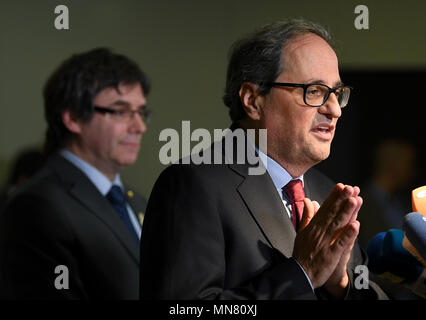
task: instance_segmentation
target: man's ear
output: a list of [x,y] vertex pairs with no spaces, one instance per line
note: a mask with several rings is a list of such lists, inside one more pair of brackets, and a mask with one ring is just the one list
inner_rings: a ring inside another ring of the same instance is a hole
[[65,127],[71,132],[75,134],[78,134],[82,132],[82,122],[74,116],[70,110],[65,110],[62,114],[62,120],[64,124]]
[[262,103],[263,99],[259,94],[259,86],[253,83],[249,82],[244,82],[241,86],[239,93],[242,105],[248,117],[253,120],[259,120],[261,112],[259,103]]

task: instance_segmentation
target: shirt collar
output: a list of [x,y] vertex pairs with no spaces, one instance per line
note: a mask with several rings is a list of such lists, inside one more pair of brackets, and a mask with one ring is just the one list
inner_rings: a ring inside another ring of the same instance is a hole
[[124,188],[119,174],[115,175],[113,182],[112,182],[102,173],[96,168],[85,161],[70,151],[66,149],[62,149],[60,152],[61,156],[62,156],[73,164],[84,173],[100,192],[104,197],[108,193],[112,186],[113,185],[118,185],[124,193]]
[[[268,173],[271,177],[274,184],[277,190],[280,190],[292,180],[300,179],[302,182],[303,187],[304,185],[304,181],[303,174],[299,177],[293,179],[291,175],[287,172],[285,168],[284,168],[269,156],[265,154],[256,147],[256,149],[259,154],[260,158],[263,162],[266,168]],[[266,158],[266,164],[264,163]]]

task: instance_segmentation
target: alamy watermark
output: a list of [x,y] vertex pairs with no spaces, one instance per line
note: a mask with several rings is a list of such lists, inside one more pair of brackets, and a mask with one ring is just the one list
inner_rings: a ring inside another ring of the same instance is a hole
[[[159,141],[166,142],[161,148],[159,152],[159,160],[164,165],[175,163],[182,157],[181,164],[194,164],[198,165],[203,164],[250,164],[248,171],[249,175],[260,175],[266,173],[266,161],[263,162],[257,151],[261,150],[263,154],[267,154],[267,129],[250,129],[244,130],[239,128],[232,131],[229,129],[213,129],[213,136],[207,129],[201,128],[197,128],[191,132],[190,121],[182,121],[181,136],[177,130],[170,128],[164,129],[160,132]],[[191,148],[191,142],[198,142],[196,145]],[[255,141],[257,141],[257,147],[255,147]]]
[[58,15],[56,16],[54,21],[54,25],[57,30],[64,30],[62,29],[68,30],[69,28],[69,11],[67,6],[65,5],[59,5],[55,7],[54,12],[54,13]]
[[365,5],[357,5],[354,10],[354,13],[359,15],[355,18],[354,25],[357,30],[368,30],[369,28],[369,10],[367,6]]
[[369,271],[367,266],[365,265],[357,265],[354,270],[357,275],[355,278],[354,284],[356,289],[360,290],[365,289],[369,289]]
[[57,267],[56,265],[54,272],[56,274],[60,274],[55,278],[54,282],[54,285],[57,290],[60,290],[69,289],[69,270],[67,266],[63,265],[58,265]]

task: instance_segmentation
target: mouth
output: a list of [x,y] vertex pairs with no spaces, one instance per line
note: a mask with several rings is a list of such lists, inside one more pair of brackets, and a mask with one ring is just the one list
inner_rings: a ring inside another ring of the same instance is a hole
[[128,140],[130,141],[122,141],[121,144],[122,145],[126,147],[133,148],[138,148],[140,144],[140,141]]
[[315,136],[321,140],[328,141],[332,140],[332,139],[334,135],[334,126],[329,124],[323,123],[321,123],[313,128],[312,130],[311,128],[311,132],[313,132]]

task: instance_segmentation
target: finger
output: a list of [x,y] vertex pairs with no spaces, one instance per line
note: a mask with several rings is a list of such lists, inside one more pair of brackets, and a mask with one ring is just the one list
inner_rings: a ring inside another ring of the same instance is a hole
[[358,202],[355,198],[351,197],[346,199],[340,209],[338,214],[335,216],[333,221],[329,225],[326,231],[326,238],[329,238],[330,242],[332,243],[341,236],[341,234],[345,232],[345,228],[352,222],[352,217],[354,217],[355,210],[358,206]]
[[352,241],[350,243],[349,248],[351,251],[355,243],[357,237],[359,233],[360,226],[360,222],[356,220],[355,220],[346,227],[346,229],[348,229],[352,230],[348,232],[354,232],[355,235],[354,236],[352,239]]
[[[341,262],[345,263],[346,265],[349,260],[350,256],[350,255],[355,243],[356,239],[356,236],[347,248],[343,253],[341,260]],[[360,227],[359,221],[358,223],[358,231],[359,229],[359,225]],[[357,232],[357,233],[358,234],[360,232]],[[355,229],[355,226],[354,227]]]
[[315,214],[316,213],[314,204],[313,203],[309,198],[305,198],[304,201],[304,209],[300,225],[299,230],[301,230],[305,228],[309,223],[311,221]]
[[357,186],[345,185],[345,187],[351,187],[353,191],[353,194],[351,196],[355,197],[359,195],[360,191],[360,188]]
[[353,198],[356,202],[356,206],[354,207],[353,212],[349,220],[346,225],[342,227],[339,231],[336,232],[332,240],[333,243],[343,232],[344,232],[346,227],[350,224],[357,219],[358,214],[359,210],[362,205],[362,198],[360,197],[355,197],[357,198]]
[[314,206],[314,210],[315,214],[316,214],[320,207],[319,203],[316,201],[312,201],[312,202]]
[[322,205],[314,219],[321,225],[325,228],[335,220],[336,215],[340,214],[342,208],[346,200],[351,197],[354,191],[353,187],[349,186],[345,186],[339,182],[333,189]]
[[359,196],[360,192],[360,188],[357,186],[352,187],[354,188],[354,192],[353,196],[355,197]]
[[333,285],[333,283],[341,283],[342,279],[345,279],[347,276],[347,266],[351,256],[351,252],[353,248],[356,238],[356,236],[346,249],[343,249],[343,252],[337,265],[332,275],[327,282],[326,285]]
[[339,197],[341,193],[342,193],[346,186],[341,183],[337,183],[329,193],[326,198],[323,204],[324,205],[328,205],[329,202],[334,203]]
[[354,212],[350,220],[350,222],[355,221],[357,219],[358,213],[363,203],[363,199],[360,197],[358,196],[356,197],[357,205],[354,210]]
[[333,251],[342,254],[353,247],[356,238],[359,232],[360,223],[356,220],[346,226],[343,231],[337,239],[331,243],[330,243],[332,252]]

